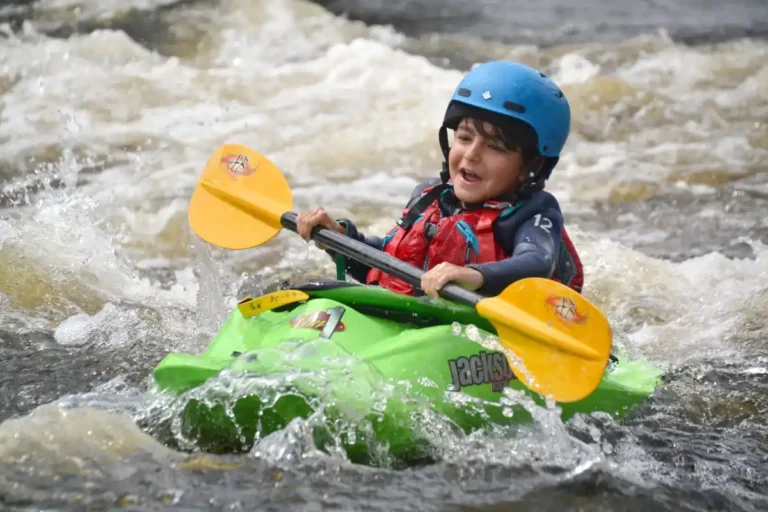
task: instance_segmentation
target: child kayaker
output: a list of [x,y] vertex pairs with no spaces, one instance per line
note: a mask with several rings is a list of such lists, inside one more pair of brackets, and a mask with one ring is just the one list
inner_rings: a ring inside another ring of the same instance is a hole
[[[439,134],[439,142],[445,159],[440,177],[416,187],[398,223],[384,238],[361,234],[350,219],[333,220],[322,207],[299,214],[297,220],[298,234],[309,241],[312,228],[318,225],[338,231],[425,270],[418,291],[407,283],[356,261],[345,260],[345,272],[360,282],[379,285],[402,294],[426,294],[436,298],[440,289],[450,281],[486,296],[496,295],[516,280],[531,277],[553,278],[580,292],[583,282],[583,269],[578,255],[565,230],[562,212],[555,197],[543,189],[557,162],[570,130],[570,108],[566,98],[558,86],[541,72],[520,63],[493,61],[476,66],[462,79],[449,102]],[[454,130],[453,142],[449,145],[448,129]]]

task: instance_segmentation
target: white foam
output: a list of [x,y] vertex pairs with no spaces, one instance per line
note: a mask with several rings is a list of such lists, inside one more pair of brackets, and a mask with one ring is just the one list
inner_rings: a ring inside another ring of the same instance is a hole
[[768,324],[759,311],[766,305],[758,299],[768,293],[768,248],[757,242],[751,242],[756,254],[756,259],[733,260],[715,252],[678,263],[652,258],[605,239],[581,234],[575,229],[572,235],[586,262],[586,295],[597,302],[608,316],[617,334],[616,342],[633,353],[640,354],[663,365],[678,365],[700,360],[723,359],[745,356],[751,352],[741,332],[747,322],[768,333]]
[[587,58],[577,53],[569,53],[557,60],[556,67],[557,71],[551,78],[560,85],[576,83],[582,83],[597,76],[601,70],[600,66],[592,62]]

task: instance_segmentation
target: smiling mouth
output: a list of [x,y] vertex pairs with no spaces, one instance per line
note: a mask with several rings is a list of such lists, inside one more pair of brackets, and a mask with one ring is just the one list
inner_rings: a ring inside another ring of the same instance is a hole
[[474,183],[477,182],[482,181],[482,178],[478,175],[472,172],[465,169],[461,169],[460,172],[461,177],[466,181],[470,183]]

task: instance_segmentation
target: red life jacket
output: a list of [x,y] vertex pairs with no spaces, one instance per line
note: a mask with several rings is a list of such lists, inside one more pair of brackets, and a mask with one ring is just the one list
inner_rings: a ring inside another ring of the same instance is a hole
[[[568,286],[579,293],[581,293],[583,287],[584,277],[583,265],[573,243],[564,227],[561,230],[561,248],[559,260],[555,270],[555,274],[549,278]],[[562,280],[563,276],[558,275],[558,269],[563,259],[571,259],[575,271],[566,282]]]
[[[505,250],[496,242],[493,230],[493,224],[504,209],[503,202],[496,208],[494,203],[486,203],[486,207],[466,211],[453,215],[441,217],[437,198],[424,210],[422,215],[408,228],[394,227],[386,237],[385,252],[403,261],[426,271],[444,262],[461,266],[499,261],[509,257]],[[574,246],[563,227],[561,235],[562,239],[560,258],[572,258],[575,274],[565,284],[580,293],[583,283],[583,268]],[[371,269],[367,275],[366,284],[375,284],[401,294],[413,295],[414,287],[404,281],[384,273],[377,269]],[[555,276],[551,276],[555,281],[563,282]]]

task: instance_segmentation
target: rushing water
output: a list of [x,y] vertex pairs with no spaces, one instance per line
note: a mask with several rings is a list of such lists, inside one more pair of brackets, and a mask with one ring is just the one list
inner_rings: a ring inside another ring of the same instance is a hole
[[[763,1],[634,2],[620,8],[601,0],[514,5],[500,2],[297,1],[48,0],[4,3],[0,10],[0,429],[0,504],[6,509],[252,509],[287,510],[765,510],[768,506],[768,214],[768,8]],[[204,246],[186,225],[187,200],[209,155],[224,142],[243,143],[269,156],[288,176],[298,209],[322,203],[336,216],[351,216],[370,232],[386,231],[415,184],[440,169],[436,133],[448,97],[468,65],[489,58],[518,59],[541,68],[564,87],[573,108],[573,131],[550,185],[560,201],[587,270],[587,296],[604,310],[615,328],[615,343],[634,357],[645,357],[665,369],[665,383],[624,422],[594,413],[563,424],[550,410],[537,408],[536,421],[512,436],[490,433],[469,437],[440,430],[440,419],[431,419],[441,457],[437,461],[404,469],[352,465],[337,451],[317,452],[310,441],[308,422],[297,422],[259,442],[249,454],[215,455],[190,452],[173,431],[177,405],[154,391],[147,376],[167,351],[200,352],[242,293],[262,290],[280,281],[334,276],[326,255],[287,232],[260,249],[232,253]]]

